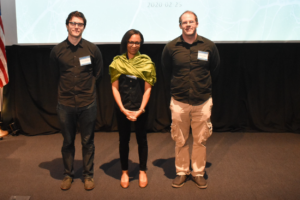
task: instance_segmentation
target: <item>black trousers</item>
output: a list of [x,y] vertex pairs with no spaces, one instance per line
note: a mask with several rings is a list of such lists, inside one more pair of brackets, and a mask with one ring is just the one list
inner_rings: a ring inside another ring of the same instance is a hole
[[[124,114],[117,108],[116,110],[117,118],[119,133],[119,150],[121,165],[122,170],[128,170],[128,162],[129,148],[129,144],[131,132],[131,126],[132,122],[128,120]],[[139,167],[141,171],[146,171],[147,165],[148,150],[147,137],[146,127],[147,115],[146,113],[142,113],[137,119],[137,121],[133,122],[135,124],[136,138],[138,145],[139,163],[140,161]]]
[[82,150],[83,160],[83,174],[84,178],[93,177],[94,171],[94,154],[95,150],[94,141],[94,131],[96,119],[97,111],[97,106],[95,100],[93,103],[87,106],[78,108],[76,107],[70,107],[58,104],[57,109],[58,117],[61,127],[61,132],[64,138],[63,145],[61,150],[64,164],[64,175],[67,176],[74,177],[74,171],[73,167],[75,151],[74,141],[75,141],[77,123],[79,123],[79,127],[81,135]]

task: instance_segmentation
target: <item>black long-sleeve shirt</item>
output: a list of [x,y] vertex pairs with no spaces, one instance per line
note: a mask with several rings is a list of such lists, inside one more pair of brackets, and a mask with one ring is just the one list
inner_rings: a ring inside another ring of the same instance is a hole
[[82,107],[86,106],[90,104],[94,101],[96,97],[95,82],[100,75],[101,70],[103,66],[103,62],[102,55],[98,47],[92,43],[88,41],[83,39],[75,46],[66,39],[66,40],[55,46],[52,50],[50,54],[50,66],[57,69],[59,71],[58,84],[58,101],[60,104],[72,107]]
[[211,96],[212,84],[212,79],[215,80],[218,73],[220,60],[218,50],[215,44],[208,39],[198,35],[195,41],[191,44],[185,42],[181,36],[173,40],[166,45],[163,51],[162,56],[163,73],[164,75],[166,86],[171,89],[171,94],[174,99],[178,101],[192,105],[198,105],[203,103]]

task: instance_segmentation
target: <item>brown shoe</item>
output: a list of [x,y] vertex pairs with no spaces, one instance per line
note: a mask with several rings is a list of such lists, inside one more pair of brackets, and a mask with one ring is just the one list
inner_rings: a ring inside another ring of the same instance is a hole
[[121,180],[120,184],[123,189],[124,187],[124,189],[129,187],[129,181],[128,170],[123,170],[122,173]]
[[63,180],[62,180],[60,188],[63,190],[67,190],[70,189],[73,179],[71,177],[67,176],[66,177],[65,176]]
[[173,181],[172,182],[172,187],[177,188],[182,187],[186,181],[188,177],[188,175],[177,175]]
[[203,189],[207,188],[208,185],[207,182],[203,176],[192,176],[192,180],[196,183],[197,187]]
[[94,182],[93,178],[89,177],[87,178],[85,178],[84,181],[84,187],[86,190],[90,190],[94,189],[95,185],[94,187]]
[[148,184],[148,182],[147,175],[145,171],[140,171],[139,178],[139,185],[141,188],[145,188]]

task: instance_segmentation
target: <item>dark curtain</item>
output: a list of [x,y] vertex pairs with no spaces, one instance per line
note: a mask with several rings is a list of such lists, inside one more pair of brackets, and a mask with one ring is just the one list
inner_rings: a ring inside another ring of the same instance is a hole
[[[214,127],[214,131],[257,131],[280,132],[300,132],[300,43],[251,44],[217,44],[221,59],[220,73],[218,79],[213,86],[213,103],[212,120]],[[2,113],[4,128],[13,122],[26,135],[48,134],[59,132],[59,126],[56,113],[57,97],[57,85],[54,81],[55,72],[49,67],[49,56],[52,46],[12,46],[6,47],[10,82],[4,89],[4,107]],[[157,76],[157,82],[152,90],[149,106],[147,127],[149,131],[158,132],[168,132],[171,123],[169,106],[170,96],[169,91],[165,90],[160,60],[164,44],[146,44],[141,47],[141,53],[149,55],[156,64]],[[112,94],[108,67],[114,56],[119,54],[119,45],[97,45],[103,54],[104,62],[104,68],[102,76],[97,82],[97,97],[98,111],[96,131],[114,131],[118,129],[114,112],[115,103]]]

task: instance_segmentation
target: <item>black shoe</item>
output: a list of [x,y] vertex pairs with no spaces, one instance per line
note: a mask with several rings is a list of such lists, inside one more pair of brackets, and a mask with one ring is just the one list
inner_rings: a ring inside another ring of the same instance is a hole
[[94,187],[94,182],[93,178],[89,177],[90,178],[85,178],[84,181],[84,187],[86,190],[90,190],[94,189],[95,185]]
[[192,176],[192,180],[196,183],[197,187],[203,189],[207,188],[208,185],[207,182],[203,176]]
[[175,179],[174,179],[172,183],[172,187],[178,188],[183,186],[186,181],[188,177],[188,175],[177,175]]
[[73,179],[71,177],[67,176],[62,180],[61,185],[62,186],[60,186],[62,190],[66,190],[70,189]]

